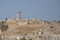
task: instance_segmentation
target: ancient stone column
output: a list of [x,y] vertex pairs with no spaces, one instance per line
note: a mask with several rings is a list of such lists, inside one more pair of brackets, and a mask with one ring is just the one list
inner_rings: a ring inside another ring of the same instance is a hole
[[16,20],[21,20],[21,11],[18,11],[17,13]]

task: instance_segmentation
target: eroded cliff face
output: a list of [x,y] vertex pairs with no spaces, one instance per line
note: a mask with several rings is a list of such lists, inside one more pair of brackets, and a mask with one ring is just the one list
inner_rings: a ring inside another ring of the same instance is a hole
[[[7,20],[4,24],[4,25],[8,25],[8,29],[0,33],[2,34],[0,34],[3,40],[4,36],[7,36],[5,37],[6,39],[7,40],[14,40],[18,37],[16,36],[19,36],[19,40],[22,36],[25,36],[26,40],[32,39],[33,40],[56,40],[60,38],[60,36],[57,35],[60,35],[60,23],[56,22],[51,22],[35,19],[37,20],[33,19],[35,20],[32,19],[30,20],[17,20],[19,21],[15,20]],[[10,37],[13,36],[12,38]],[[6,28],[6,27],[5,26],[5,28]],[[11,38],[8,38],[9,37]],[[58,38],[57,39],[57,37],[58,37]]]

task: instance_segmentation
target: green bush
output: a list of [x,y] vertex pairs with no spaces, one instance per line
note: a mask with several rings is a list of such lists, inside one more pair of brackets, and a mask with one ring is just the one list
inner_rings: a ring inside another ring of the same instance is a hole
[[23,38],[19,39],[22,40],[26,40],[24,36]]
[[28,39],[31,40],[33,39]]
[[60,23],[60,21],[57,22]]

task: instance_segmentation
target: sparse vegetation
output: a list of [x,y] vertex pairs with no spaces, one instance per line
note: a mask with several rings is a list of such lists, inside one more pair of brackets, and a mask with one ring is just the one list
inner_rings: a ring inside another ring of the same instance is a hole
[[31,40],[33,39],[28,39]]
[[26,40],[24,36],[23,38],[19,39],[22,40]]
[[2,24],[7,22],[4,21],[1,22]]
[[2,32],[7,30],[8,28],[8,24],[7,26],[5,21],[2,21],[0,27],[0,29]]
[[57,22],[60,23],[60,21]]
[[5,20],[7,21],[8,20],[6,16]]
[[28,23],[26,24],[29,24],[29,20],[28,18]]
[[49,27],[52,29],[53,29],[53,26]]

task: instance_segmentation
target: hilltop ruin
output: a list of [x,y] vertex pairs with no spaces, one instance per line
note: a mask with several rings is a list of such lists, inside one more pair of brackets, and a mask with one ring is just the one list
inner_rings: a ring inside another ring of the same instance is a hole
[[[21,38],[25,38],[27,40],[60,40],[60,23],[56,22],[52,22],[46,21],[39,19],[21,19],[21,11],[20,13],[19,11],[20,15],[17,13],[17,17],[16,18],[12,17],[12,19],[10,19],[0,22],[0,40],[21,40]],[[19,15],[19,16],[18,17],[18,15]]]

